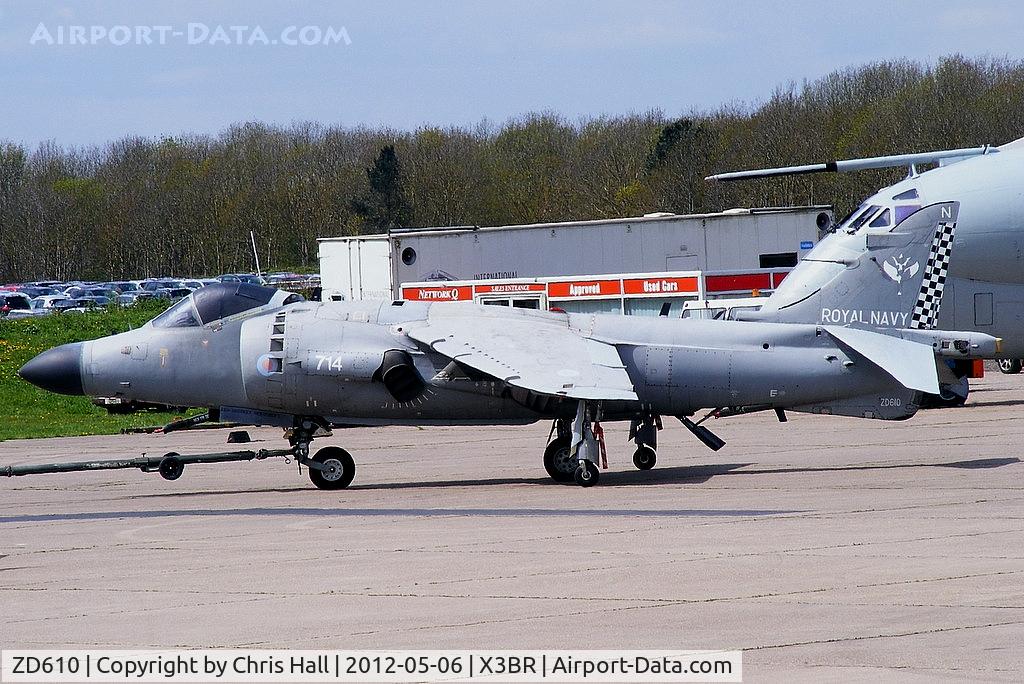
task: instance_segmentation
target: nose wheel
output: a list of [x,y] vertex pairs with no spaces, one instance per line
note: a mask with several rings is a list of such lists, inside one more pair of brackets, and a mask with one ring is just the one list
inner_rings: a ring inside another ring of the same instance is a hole
[[347,451],[339,447],[328,446],[321,449],[312,456],[307,463],[310,481],[318,488],[325,490],[334,490],[346,488],[353,480],[355,473],[355,464],[353,459]]

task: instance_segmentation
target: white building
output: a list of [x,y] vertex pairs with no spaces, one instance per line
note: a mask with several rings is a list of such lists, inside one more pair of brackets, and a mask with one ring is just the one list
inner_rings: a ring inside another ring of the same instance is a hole
[[390,234],[319,239],[319,252],[324,298],[369,299],[423,299],[435,301],[475,300],[490,304],[657,315],[665,303],[684,299],[747,295],[756,290],[768,294],[832,223],[831,207],[825,206],[785,208],[736,209],[718,213],[689,215],[659,214],[632,218],[477,228],[471,227],[396,230]]

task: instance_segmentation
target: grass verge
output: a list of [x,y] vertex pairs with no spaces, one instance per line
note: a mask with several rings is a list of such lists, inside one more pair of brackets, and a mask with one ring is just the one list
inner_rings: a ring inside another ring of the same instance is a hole
[[0,441],[8,439],[119,433],[122,428],[164,424],[178,416],[170,413],[146,412],[130,415],[111,415],[104,409],[93,405],[88,397],[58,395],[39,389],[17,376],[17,370],[38,353],[61,344],[89,340],[139,327],[167,307],[161,302],[145,302],[133,307],[114,307],[86,313],[69,313],[9,321],[0,319]]

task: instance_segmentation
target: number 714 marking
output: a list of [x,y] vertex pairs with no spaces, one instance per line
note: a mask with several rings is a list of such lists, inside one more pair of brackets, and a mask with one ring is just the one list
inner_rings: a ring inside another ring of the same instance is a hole
[[340,356],[323,355],[317,354],[315,357],[317,361],[316,367],[316,371],[325,370],[342,371],[342,360]]

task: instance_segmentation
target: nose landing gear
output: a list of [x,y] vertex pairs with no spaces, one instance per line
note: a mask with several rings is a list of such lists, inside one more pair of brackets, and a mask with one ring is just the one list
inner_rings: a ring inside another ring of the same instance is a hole
[[308,468],[310,481],[320,490],[334,490],[346,488],[353,480],[355,473],[355,463],[349,452],[339,447],[329,446],[320,449],[310,458],[309,453],[309,446],[319,428],[326,430],[326,426],[310,419],[301,419],[287,435],[294,455],[298,463]]

